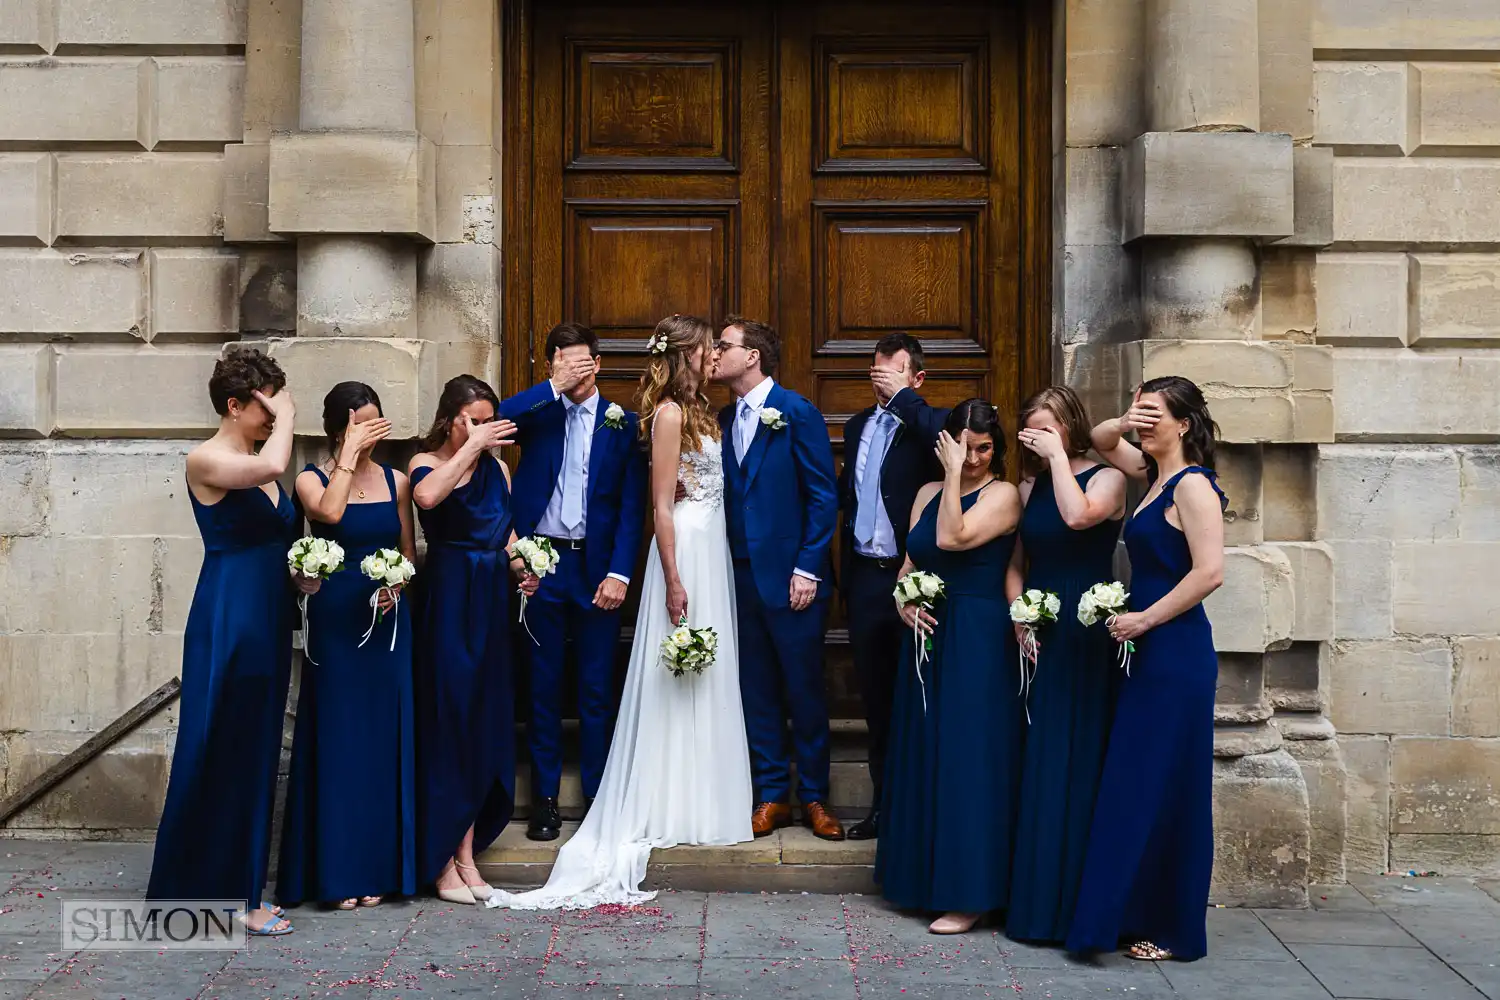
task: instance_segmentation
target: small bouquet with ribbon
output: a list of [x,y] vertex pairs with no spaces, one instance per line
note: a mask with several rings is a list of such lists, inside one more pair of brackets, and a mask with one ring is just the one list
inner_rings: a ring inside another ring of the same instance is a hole
[[[556,571],[560,558],[549,539],[541,536],[528,536],[517,540],[513,548],[513,557],[519,557],[523,560],[526,570],[539,578],[550,575]],[[521,589],[520,596],[518,621],[525,627],[528,635],[535,645],[540,645],[531,632],[525,618],[525,611],[528,598],[525,592]]]
[[[326,579],[344,566],[344,552],[341,546],[329,539],[313,536],[304,536],[296,541],[287,553],[288,566],[293,573],[308,579]],[[298,602],[302,617],[303,648],[309,662],[316,663],[310,656],[310,634],[307,608],[309,595],[301,594]]]
[[[1081,596],[1077,611],[1078,622],[1089,628],[1102,620],[1109,626],[1118,616],[1127,612],[1129,594],[1122,583],[1116,581],[1109,583],[1097,583]],[[1118,661],[1129,677],[1131,658],[1135,650],[1134,642],[1126,640],[1120,644]]]
[[687,674],[702,674],[716,659],[718,640],[716,630],[710,627],[696,629],[689,627],[686,614],[680,620],[677,627],[661,642],[660,652],[662,665],[677,678]]
[[[893,595],[900,608],[915,604],[923,611],[932,611],[938,601],[945,597],[945,582],[937,574],[915,570],[898,579]],[[925,680],[922,675],[922,667],[930,657],[933,646],[931,636],[923,634],[920,613],[913,623],[914,632],[915,666],[922,692],[924,715],[927,707],[925,688]]]
[[[382,548],[366,556],[360,563],[360,570],[366,577],[380,585],[371,595],[369,603],[372,608],[372,622],[358,645],[362,648],[370,638],[378,623],[383,620],[384,612],[380,607],[380,597],[382,593],[389,593],[392,600],[392,612],[399,607],[400,589],[415,576],[415,566],[398,549]],[[392,630],[390,650],[394,651],[399,623],[399,618]]]
[[[1039,657],[1037,630],[1042,625],[1056,622],[1061,608],[1060,598],[1053,592],[1029,588],[1012,603],[1009,610],[1012,622],[1023,627],[1024,638],[1021,644],[1021,681],[1019,690],[1024,702],[1029,700],[1029,687],[1034,679]],[[1029,723],[1029,705],[1026,715]]]

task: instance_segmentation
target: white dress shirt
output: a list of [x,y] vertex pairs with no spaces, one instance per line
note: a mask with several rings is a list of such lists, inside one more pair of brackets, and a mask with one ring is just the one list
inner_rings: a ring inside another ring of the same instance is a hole
[[[884,460],[889,452],[901,423],[897,416],[882,406],[877,406],[875,412],[865,422],[858,445],[854,481],[857,515],[859,502],[865,495],[865,476],[870,475],[881,476]],[[884,559],[894,558],[898,553],[895,531],[883,502],[878,502],[876,506],[873,536],[868,544],[855,543],[855,553],[871,558]],[[888,424],[884,437],[884,448],[878,456],[871,454],[882,419]]]
[[[537,528],[538,533],[553,538],[578,540],[586,537],[587,516],[588,478],[597,411],[602,395],[596,390],[583,402],[577,403],[559,394],[553,385],[554,397],[560,399],[564,407],[564,453],[563,462],[553,494]],[[571,529],[564,525],[564,490],[568,480],[568,452],[570,444],[576,447],[582,463],[577,488],[582,491],[581,506],[583,518]],[[629,579],[619,574],[609,572],[608,576],[628,585]],[[581,436],[575,441],[574,432],[581,432]]]
[[[760,415],[775,384],[774,379],[768,377],[747,392],[736,404],[736,415],[734,423],[734,444],[738,460],[742,463],[760,427]],[[794,568],[794,574],[816,582],[820,581],[819,577],[800,568]],[[767,427],[763,433],[785,433],[786,429],[776,432]]]

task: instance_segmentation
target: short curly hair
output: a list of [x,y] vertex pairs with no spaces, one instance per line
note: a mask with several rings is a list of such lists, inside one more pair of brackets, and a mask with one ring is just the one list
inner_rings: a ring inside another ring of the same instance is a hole
[[209,383],[209,393],[214,410],[221,416],[227,415],[229,402],[232,398],[244,405],[248,404],[254,392],[269,387],[276,393],[284,388],[287,380],[284,372],[275,360],[258,349],[243,348],[229,351],[217,361]]

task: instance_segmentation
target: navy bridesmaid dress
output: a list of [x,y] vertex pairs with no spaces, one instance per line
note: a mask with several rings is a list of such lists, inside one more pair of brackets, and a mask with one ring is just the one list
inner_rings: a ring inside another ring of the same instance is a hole
[[[1068,527],[1059,510],[1050,473],[1044,472],[1036,478],[1022,517],[1020,534],[1027,563],[1025,587],[1056,593],[1062,602],[1058,621],[1039,630],[1040,652],[1029,694],[1030,723],[1025,740],[1007,935],[1018,940],[1061,943],[1067,936],[1083,868],[1092,816],[1112,720],[1116,648],[1102,624],[1085,629],[1075,616],[1080,596],[1095,584],[1113,581],[1113,557],[1121,522],[1111,519],[1080,531]],[[1084,490],[1102,466],[1095,466],[1074,477]]]
[[290,671],[293,618],[296,607],[287,566],[287,551],[295,537],[298,513],[279,483],[275,502],[260,487],[228,491],[219,502],[206,506],[187,490],[206,551],[185,628],[178,730],[163,814],[157,831],[148,898],[242,900],[252,908],[260,904],[267,876],[274,797]]
[[[312,534],[337,542],[345,551],[345,568],[329,577],[308,603],[308,649],[302,672],[277,882],[278,901],[291,906],[305,900],[330,901],[416,891],[415,762],[411,616],[406,598],[385,616],[362,647],[359,642],[371,620],[370,596],[378,586],[359,571],[360,561],[379,548],[401,549],[401,524],[394,475],[389,467],[384,469],[390,500],[348,504],[339,524],[310,521]],[[315,465],[307,466],[327,487],[328,479]]]
[[[467,828],[474,826],[473,849],[477,855],[497,837],[512,817],[515,771],[514,700],[511,669],[512,583],[506,549],[512,530],[511,496],[499,461],[486,454],[478,460],[469,482],[456,488],[438,506],[417,512],[428,544],[425,565],[414,581],[421,584],[416,620],[418,817],[418,881],[432,884],[460,845]],[[430,470],[420,467],[411,473],[414,488]]]
[[[1003,580],[1017,537],[1013,532],[969,551],[951,552],[938,549],[936,530],[940,494],[930,502],[909,534],[908,553],[916,568],[937,574],[946,582],[946,598],[936,605],[932,655],[922,668],[927,707],[914,665],[914,638],[906,638],[896,681],[875,870],[884,897],[900,908],[929,911],[985,912],[1004,908],[1008,897],[1011,844],[1018,788],[1022,713],[1016,644],[1008,629]],[[975,503],[982,489],[962,498],[965,512]]]
[[[1137,638],[1130,676],[1122,683],[1094,817],[1082,882],[1067,947],[1076,952],[1112,951],[1123,942],[1148,941],[1184,961],[1206,955],[1206,912],[1213,858],[1212,807],[1213,728],[1217,662],[1209,620],[1201,603]],[[1193,566],[1185,535],[1165,518],[1177,485],[1190,472],[1205,475],[1223,500],[1211,470],[1192,466],[1169,479],[1160,494],[1132,518],[1123,532],[1132,567],[1130,604],[1133,612],[1146,609],[1172,590]]]

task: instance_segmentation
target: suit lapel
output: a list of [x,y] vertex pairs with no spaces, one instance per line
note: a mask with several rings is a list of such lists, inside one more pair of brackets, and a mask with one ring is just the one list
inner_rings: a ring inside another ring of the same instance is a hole
[[[755,434],[745,456],[745,484],[747,489],[752,485],[766,454],[771,436],[778,433],[784,433],[785,427],[780,431],[775,431],[758,419]],[[774,384],[765,401],[762,411],[767,408],[782,409],[778,404],[783,401],[784,392],[779,384]]]

